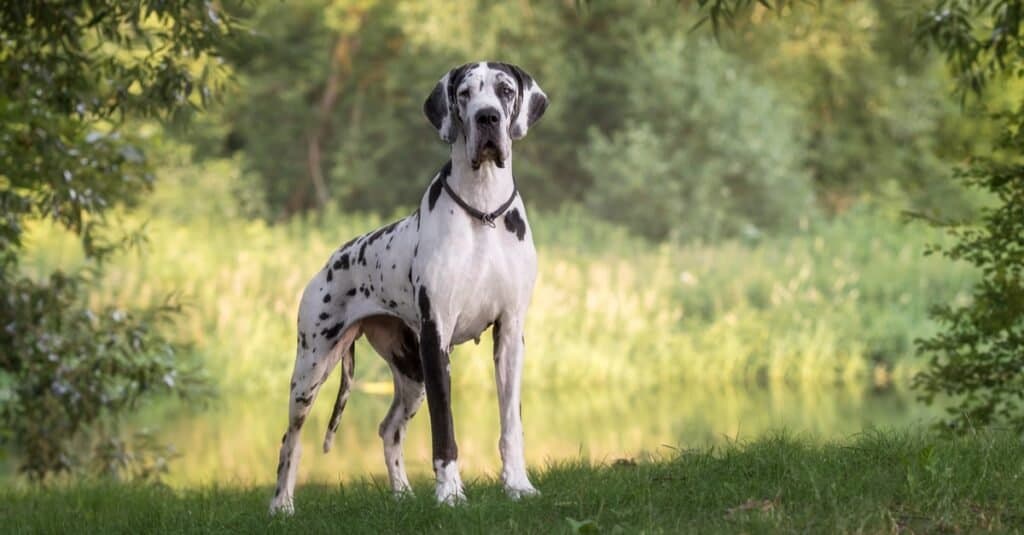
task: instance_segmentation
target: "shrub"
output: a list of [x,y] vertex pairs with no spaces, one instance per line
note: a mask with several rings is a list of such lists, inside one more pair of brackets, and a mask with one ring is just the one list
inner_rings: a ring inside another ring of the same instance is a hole
[[809,177],[800,164],[800,152],[802,147],[800,114],[786,105],[773,90],[746,73],[738,61],[711,44],[677,35],[650,33],[637,38],[638,61],[624,68],[623,77],[630,82],[623,102],[627,109],[625,126],[609,134],[592,130],[590,143],[580,153],[581,164],[593,177],[594,185],[585,196],[588,208],[651,238],[714,239],[742,234],[755,235],[766,229],[777,230],[795,228],[801,218],[813,212],[813,193]]

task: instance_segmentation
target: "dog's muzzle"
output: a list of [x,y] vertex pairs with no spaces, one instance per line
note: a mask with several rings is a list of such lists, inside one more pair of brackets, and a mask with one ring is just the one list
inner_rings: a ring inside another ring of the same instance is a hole
[[471,162],[474,169],[478,169],[485,160],[493,160],[498,168],[503,168],[506,157],[502,148],[501,116],[499,111],[492,107],[479,110],[474,117],[474,126],[476,130],[476,141]]

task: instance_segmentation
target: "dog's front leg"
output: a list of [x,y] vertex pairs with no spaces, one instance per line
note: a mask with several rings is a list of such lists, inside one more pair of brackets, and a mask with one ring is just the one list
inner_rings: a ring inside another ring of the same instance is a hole
[[421,315],[420,354],[431,425],[433,457],[433,462],[436,479],[436,499],[441,503],[452,505],[466,501],[458,467],[458,450],[455,438],[451,407],[450,368],[448,349],[451,335],[447,330],[442,338],[442,326],[436,316],[436,311],[432,310],[426,288],[421,286],[418,298]]
[[495,375],[499,405],[501,428],[499,449],[503,464],[501,477],[506,493],[514,499],[539,494],[529,480],[526,469],[522,424],[520,391],[525,345],[523,334],[523,323],[521,317],[496,321],[493,329],[494,347]]

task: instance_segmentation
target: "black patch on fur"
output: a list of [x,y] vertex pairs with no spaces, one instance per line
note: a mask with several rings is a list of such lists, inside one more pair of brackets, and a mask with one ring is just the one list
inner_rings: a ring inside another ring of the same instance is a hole
[[[396,429],[393,435],[393,442],[396,443],[400,442],[401,438],[401,431],[399,427],[398,429]],[[396,463],[397,465],[397,461],[396,459]]]
[[428,194],[428,209],[432,211],[443,190],[442,181],[447,178],[451,173],[452,163],[450,159],[444,165],[438,173],[438,178],[431,185]]
[[437,324],[431,317],[431,305],[426,287],[421,287],[418,300],[421,316],[421,361],[425,382],[431,424],[433,456],[434,460],[450,461],[458,458],[458,448],[455,440],[451,408],[450,377],[448,370],[449,362],[448,353],[442,348]]
[[293,391],[296,385],[296,384],[293,380],[290,384],[290,389]]
[[[300,429],[303,424],[305,419],[305,415],[297,417],[293,424],[293,428],[297,431]],[[307,401],[304,402],[305,405],[309,405],[312,400],[312,396],[310,396]]]
[[523,241],[526,233],[526,226],[525,222],[519,214],[518,209],[514,208],[504,216],[504,223],[506,230],[516,235],[519,241]]
[[300,341],[302,349],[308,349],[305,332],[301,332],[303,333],[300,333]]
[[394,300],[390,300],[388,304],[389,308],[391,308],[393,309],[397,307],[397,304]]
[[334,262],[333,267],[335,269],[342,269],[347,270],[349,267],[349,256],[346,252],[345,254],[341,255],[338,260]]
[[358,257],[358,262],[362,265],[366,265],[365,255],[365,251],[367,246],[367,241],[364,241],[361,246]]
[[[312,401],[312,395],[304,396],[300,395],[295,397],[295,401],[304,405],[309,405]],[[301,425],[302,418],[301,417],[295,421],[298,422],[295,427]]]
[[341,321],[329,328],[322,330],[320,334],[330,341],[331,341],[337,337],[341,332],[344,326],[345,322]]
[[319,319],[321,320],[325,320],[329,318],[330,316],[330,315],[324,312],[319,314]]
[[431,185],[429,189],[428,196],[428,206],[429,210],[433,210],[435,205],[443,190],[442,183],[440,179],[436,179]]
[[325,294],[323,298],[323,303],[329,303],[331,300],[331,294],[327,293],[329,294]]
[[416,257],[418,254],[418,241],[414,246],[413,256]]
[[327,282],[331,282],[333,278],[333,273],[332,269],[328,268],[326,274],[326,280]]
[[496,362],[497,360],[500,350],[501,332],[501,323],[500,318],[494,321],[492,333],[494,358]]
[[410,379],[418,383],[423,383],[423,373],[420,358],[419,344],[414,332],[403,324],[401,330],[402,339],[400,347],[392,356],[392,362],[401,374]]
[[411,285],[413,284],[412,275],[412,268],[410,265],[407,276],[410,284]]
[[369,297],[370,295],[370,291],[369,289],[364,287],[363,290],[364,295],[365,297]]
[[355,288],[353,288],[346,292],[347,297],[348,296],[353,296],[357,293],[357,289]]

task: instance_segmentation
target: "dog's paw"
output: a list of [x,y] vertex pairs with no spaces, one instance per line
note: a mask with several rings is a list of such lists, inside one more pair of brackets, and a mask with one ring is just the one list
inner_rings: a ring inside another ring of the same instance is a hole
[[513,500],[518,500],[526,497],[539,496],[541,493],[528,482],[524,485],[520,485],[516,486],[506,485],[505,488],[506,495]]
[[294,505],[290,496],[283,496],[283,495],[273,499],[270,504],[269,509],[269,515],[274,516],[280,515],[287,516],[292,516],[294,513]]
[[438,485],[436,496],[438,503],[442,505],[453,506],[457,506],[466,503],[466,497],[460,485],[456,487],[451,485],[445,486],[451,488],[442,488],[442,485]]

